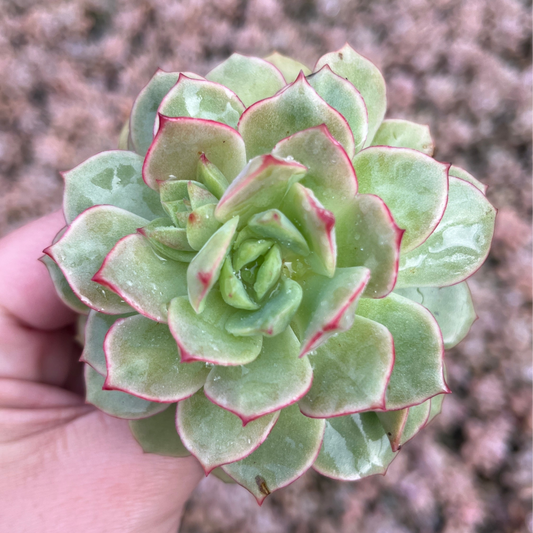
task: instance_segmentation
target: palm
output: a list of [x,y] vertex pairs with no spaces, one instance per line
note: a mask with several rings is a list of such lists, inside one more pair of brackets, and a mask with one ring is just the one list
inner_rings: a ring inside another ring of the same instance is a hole
[[[53,214],[29,225],[0,241],[0,260],[4,270],[0,284],[0,500],[6,503],[1,522],[11,530],[51,532],[73,531],[173,532],[177,530],[183,505],[190,492],[201,477],[201,469],[193,459],[176,459],[144,454],[130,434],[127,422],[109,417],[85,404],[79,390],[79,350],[73,338],[75,315],[58,300],[44,266],[35,261],[64,223],[61,214]],[[31,513],[23,512],[30,507]]]

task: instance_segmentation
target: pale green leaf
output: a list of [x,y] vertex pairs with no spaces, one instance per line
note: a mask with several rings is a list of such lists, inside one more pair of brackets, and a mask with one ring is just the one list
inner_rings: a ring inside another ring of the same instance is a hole
[[212,70],[206,76],[207,79],[221,84],[235,92],[246,107],[250,106],[256,102],[272,96],[283,87],[285,86],[285,81],[280,71],[270,63],[262,59],[254,57],[249,57],[234,53],[227,59]]
[[414,149],[432,157],[434,150],[434,144],[430,134],[429,126],[419,124],[405,120],[393,119],[383,120],[371,144],[373,146],[388,146]]
[[435,230],[424,243],[417,248],[401,256],[397,287],[439,287],[452,285],[465,280],[479,269],[484,262],[489,252],[494,230],[496,211],[483,194],[473,185],[455,177],[451,177],[448,203],[444,216]]
[[325,124],[333,137],[343,146],[350,158],[354,156],[355,150],[353,135],[344,117],[336,110],[324,101],[309,84],[304,76],[300,75],[295,81],[273,97],[256,103],[244,112],[239,123],[239,131],[245,141],[247,158],[269,153],[279,141],[297,132],[316,126]]
[[301,71],[307,76],[311,73],[311,70],[306,66],[298,61],[283,55],[277,52],[275,52],[264,58],[264,59],[276,67],[283,75],[287,83],[291,83],[295,81]]

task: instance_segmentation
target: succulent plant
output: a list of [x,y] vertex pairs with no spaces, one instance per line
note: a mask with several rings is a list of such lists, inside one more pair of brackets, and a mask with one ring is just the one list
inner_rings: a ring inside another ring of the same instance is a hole
[[158,70],[135,101],[117,150],[99,153],[65,174],[64,214],[68,225],[46,251],[45,261],[63,301],[86,318],[83,356],[88,402],[112,416],[129,419],[132,433],[146,452],[179,457],[194,454],[206,472],[243,485],[261,503],[268,494],[294,481],[310,467],[333,479],[354,480],[385,471],[402,445],[439,413],[444,395],[450,392],[445,380],[443,352],[463,339],[476,317],[466,279],[482,265],[489,251],[495,216],[482,184],[464,170],[432,159],[433,143],[427,127],[403,120],[383,120],[386,109],[385,83],[379,69],[348,46],[320,58],[314,70],[277,53],[263,59],[234,54],[206,76]]

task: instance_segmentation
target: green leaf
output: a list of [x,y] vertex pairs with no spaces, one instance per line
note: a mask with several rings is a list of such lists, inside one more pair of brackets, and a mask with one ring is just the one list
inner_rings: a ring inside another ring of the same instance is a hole
[[419,124],[405,120],[393,119],[389,119],[382,122],[371,144],[373,146],[386,146],[406,148],[417,150],[431,157],[434,151],[434,144],[430,134],[429,126]]
[[387,410],[400,409],[421,403],[437,394],[449,392],[444,379],[443,370],[443,344],[438,324],[427,309],[404,297],[392,293],[384,299],[360,299],[357,314],[383,324],[391,333],[394,340],[395,362],[388,389],[386,406]]
[[93,405],[105,413],[118,418],[127,419],[139,419],[149,417],[162,411],[168,407],[168,404],[147,401],[141,398],[119,391],[115,391],[103,390],[105,378],[101,375],[89,365],[85,365],[85,374],[86,402]]
[[441,288],[429,287],[398,289],[395,292],[424,306],[433,314],[439,325],[443,338],[445,350],[455,346],[465,338],[473,323],[477,319],[470,291],[466,282],[458,284]]
[[407,252],[423,243],[438,225],[446,208],[448,185],[448,166],[438,162],[422,153],[411,149],[386,147],[371,147],[357,154],[353,161],[359,184],[359,192],[378,195],[386,204],[399,227],[406,230],[402,240],[402,251]]
[[236,337],[227,332],[224,327],[229,316],[234,312],[233,308],[226,305],[217,291],[210,294],[208,298],[206,307],[202,313],[197,315],[186,297],[175,298],[171,303],[169,309],[169,324],[171,332],[179,346],[182,362],[195,361],[203,361],[223,366],[242,365],[252,362],[261,352],[262,336],[258,335],[247,337]]
[[205,299],[213,286],[217,281],[223,264],[227,254],[232,244],[239,220],[238,216],[227,222],[213,234],[189,265],[187,272],[187,283],[189,300],[196,313],[201,313],[205,306]]
[[285,80],[279,71],[272,65],[268,62],[262,59],[254,57],[249,57],[234,53],[227,59],[212,70],[207,74],[206,78],[211,81],[219,83],[235,92],[246,107],[250,106],[257,101],[262,100],[271,96],[285,86]]
[[442,406],[445,396],[443,393],[442,395],[438,395],[431,398],[430,401],[431,402],[430,413],[426,425],[430,423],[436,416],[440,414],[442,410]]
[[275,52],[264,58],[264,59],[276,67],[281,72],[287,83],[291,83],[295,81],[301,70],[307,77],[312,71],[306,66],[298,61],[283,55],[277,52]]
[[216,404],[240,417],[245,424],[264,415],[284,408],[296,402],[309,390],[313,377],[312,368],[307,358],[298,358],[300,344],[289,326],[284,332],[273,338],[266,337],[263,341],[261,353],[254,361],[244,366],[225,367],[215,366],[211,371],[207,379],[204,390],[206,397]]
[[160,413],[150,417],[138,420],[131,420],[129,423],[130,429],[134,437],[141,446],[144,452],[173,457],[186,457],[191,455],[181,441],[177,433],[175,421],[176,411],[176,404],[171,404],[169,407]]
[[121,299],[118,295],[92,280],[104,260],[117,241],[127,235],[135,232],[137,228],[146,225],[148,221],[129,212],[114,206],[96,206],[86,210],[73,221],[59,241],[46,250],[47,254],[58,264],[75,294],[86,305],[96,310],[110,314],[120,314],[131,312],[130,306]]
[[296,81],[289,85],[273,97],[256,103],[244,112],[239,123],[239,131],[245,143],[248,158],[269,153],[279,141],[297,132],[316,126],[325,124],[333,137],[343,146],[350,158],[354,156],[355,150],[353,135],[344,117],[336,110],[324,101],[309,84],[304,75],[300,74]]
[[256,260],[267,252],[273,246],[273,241],[266,239],[246,239],[233,254],[233,262],[235,270],[238,271],[246,265]]
[[274,239],[284,247],[298,255],[307,256],[309,253],[309,247],[303,236],[292,222],[280,211],[276,209],[271,209],[255,215],[248,221],[248,227],[256,234],[263,237]]
[[139,233],[148,238],[153,245],[155,240],[157,243],[174,250],[189,251],[193,251],[187,240],[187,233],[185,229],[175,227],[171,220],[167,218],[161,218],[153,221],[149,224],[139,229]]
[[305,187],[299,183],[295,183],[288,192],[283,202],[281,209],[296,226],[306,239],[312,253],[309,258],[309,262],[316,273],[332,277],[336,269],[337,249],[335,231],[335,217],[331,212],[324,208],[315,196],[312,190]]
[[368,114],[364,100],[360,93],[349,80],[343,77],[339,76],[332,71],[330,67],[326,64],[319,71],[312,74],[306,79],[318,94],[322,98],[332,107],[338,111],[346,120],[351,130],[354,137],[355,153],[359,152],[363,147],[368,134]]
[[153,189],[158,189],[158,181],[164,181],[169,179],[190,180],[196,177],[199,157],[203,153],[212,163],[216,165],[229,181],[233,180],[245,165],[246,161],[245,149],[243,141],[239,134],[232,128],[224,124],[203,119],[197,119],[186,117],[173,118],[160,116],[160,128],[146,156],[143,168],[144,181]]
[[150,220],[165,215],[158,194],[143,183],[142,172],[143,158],[132,152],[115,150],[100,153],[88,159],[70,171],[63,173],[65,184],[64,201],[63,205],[66,220],[69,224],[86,209],[96,205],[107,204],[122,208],[146,219]]
[[489,252],[494,229],[496,210],[476,187],[460,179],[451,177],[448,203],[443,218],[435,230],[424,243],[414,250],[401,256],[397,287],[441,287],[455,284],[465,280],[479,269],[484,262]]
[[202,154],[198,162],[197,173],[197,180],[207,186],[208,190],[218,199],[220,199],[229,185],[228,181],[221,171],[206,158],[205,154]]
[[188,181],[188,195],[190,202],[192,210],[195,210],[205,205],[211,204],[215,204],[219,201],[215,196],[210,193],[204,185],[193,181]]
[[109,330],[116,321],[126,316],[124,315],[108,315],[91,310],[86,323],[84,333],[84,343],[82,355],[80,360],[88,364],[100,374],[107,375],[107,369],[104,348],[104,343],[105,337]]
[[356,317],[351,329],[336,336],[317,349],[315,353],[309,355],[314,375],[313,383],[308,393],[299,403],[302,413],[313,418],[329,418],[384,407],[386,390],[394,362],[394,351],[392,337],[387,329],[380,324],[361,317]]
[[214,404],[205,397],[202,390],[188,399],[179,402],[177,410],[177,427],[179,435],[184,445],[199,461],[207,474],[218,466],[242,459],[254,451],[266,438],[279,417],[278,411],[255,420],[243,427],[242,422],[237,416]]
[[393,452],[399,451],[400,446],[400,442],[407,420],[409,413],[409,408],[393,411],[375,412],[378,417],[387,435]]
[[226,322],[225,327],[230,334],[238,336],[254,336],[260,333],[266,336],[275,336],[283,332],[289,325],[300,304],[302,297],[302,288],[297,282],[288,278],[283,278],[279,287],[260,309],[256,311],[238,311]]
[[91,309],[81,302],[71,288],[58,265],[49,256],[45,255],[39,259],[46,267],[54,285],[56,291],[60,299],[66,306],[80,314],[87,314]]
[[191,248],[195,250],[201,250],[213,235],[222,225],[215,217],[215,213],[216,203],[210,203],[197,208],[189,214],[187,221],[187,227],[186,232],[188,241]]
[[235,308],[249,310],[254,310],[259,307],[248,294],[241,280],[235,275],[230,256],[226,257],[226,258],[220,274],[220,292],[225,302]]
[[[119,135],[118,148],[120,150],[126,150],[130,149],[130,131],[129,118],[123,126]],[[135,149],[132,146],[131,149]]]
[[301,281],[304,292],[302,303],[295,317],[295,321],[298,325],[298,331],[304,332],[301,336],[302,342],[301,356],[314,350],[332,336],[350,329],[353,323],[358,300],[368,282],[370,274],[369,270],[363,267],[353,267],[342,269],[336,269],[333,279],[317,275],[311,275]]
[[163,99],[157,113],[170,117],[188,117],[205,119],[223,123],[231,127],[236,128],[240,117],[245,109],[243,104],[236,94],[223,86],[203,79],[191,79],[181,73],[177,82]]
[[162,202],[172,202],[186,199],[187,200],[189,199],[188,194],[188,187],[189,181],[185,180],[169,179],[170,180],[163,181],[159,183],[159,191],[160,197]]
[[223,466],[223,470],[244,487],[256,498],[259,504],[272,492],[288,485],[297,479],[310,468],[320,448],[324,434],[325,420],[313,420],[302,415],[295,404],[281,411],[278,421],[263,444],[249,456],[239,461]]
[[145,155],[153,140],[154,124],[156,118],[157,110],[161,101],[176,82],[179,76],[178,72],[166,72],[158,69],[152,78],[139,94],[136,99],[133,105],[130,117],[130,137],[136,152],[143,156]]
[[349,45],[345,44],[340,50],[326,54],[319,59],[315,67],[315,71],[319,71],[325,65],[329,65],[332,71],[352,83],[361,94],[365,102],[368,113],[368,133],[365,146],[370,144],[384,117],[387,105],[385,81],[380,71],[372,62],[355,52]]
[[375,413],[371,412],[326,419],[326,428],[322,447],[313,467],[317,472],[330,478],[347,481],[353,481],[377,474],[384,474],[396,454],[392,452],[385,432],[378,418]]
[[188,199],[183,199],[175,201],[162,202],[162,205],[165,211],[170,218],[174,225],[179,228],[186,228],[188,220],[189,215],[191,212],[190,207],[190,203]]
[[240,216],[242,228],[250,217],[271,207],[277,207],[283,198],[291,184],[302,178],[306,170],[304,166],[297,163],[278,159],[270,155],[253,158],[239,175],[230,185],[218,203],[215,213],[218,220],[225,222],[236,215]]
[[336,215],[344,209],[345,204],[349,204],[357,192],[357,179],[350,159],[342,147],[331,135],[325,125],[320,125],[297,133],[279,142],[272,152],[274,156],[288,159],[292,158],[306,166],[308,171],[300,183],[313,191],[317,198],[325,207]]
[[118,294],[136,310],[146,317],[159,322],[166,322],[168,304],[174,297],[186,294],[187,289],[186,278],[187,265],[164,258],[155,253],[147,239],[140,234],[136,234],[120,240],[106,258],[105,262],[94,278],[100,283],[110,288]]
[[488,186],[482,183],[469,173],[465,170],[459,167],[452,165],[449,170],[449,175],[454,177],[459,178],[472,184],[484,194],[486,194]]
[[430,415],[431,405],[431,399],[423,403],[409,408],[407,420],[398,444],[398,449],[400,449],[403,445],[414,437],[427,423]]
[[278,245],[274,245],[266,255],[264,260],[257,272],[256,279],[254,286],[254,290],[259,300],[261,300],[277,283],[280,277],[283,264],[280,249]]
[[372,298],[382,298],[391,292],[395,285],[397,277],[401,242],[404,231],[398,227],[385,203],[377,196],[366,194],[358,194],[346,207],[343,213],[336,218],[336,235],[338,250],[337,267],[365,266],[371,270],[371,277],[363,295]]
[[222,467],[218,467],[211,471],[211,474],[226,484],[235,484],[236,482],[227,474],[222,470]]
[[105,338],[104,348],[107,362],[107,371],[106,388],[123,391],[151,401],[164,402],[177,402],[190,396],[199,390],[204,384],[210,369],[205,363],[181,363],[177,345],[166,324],[158,323],[139,315],[116,321]]

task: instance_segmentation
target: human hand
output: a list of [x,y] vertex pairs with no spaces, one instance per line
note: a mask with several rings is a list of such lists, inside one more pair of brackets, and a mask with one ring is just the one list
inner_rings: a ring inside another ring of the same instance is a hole
[[0,532],[32,533],[93,532],[129,532],[176,533],[184,504],[204,473],[194,458],[174,458],[145,454],[130,433],[127,421],[113,418],[84,403],[80,377],[79,348],[74,339],[75,314],[60,301],[44,266],[38,260],[55,235],[66,224],[60,212],[41,218],[0,240],[0,498],[1,504]]

